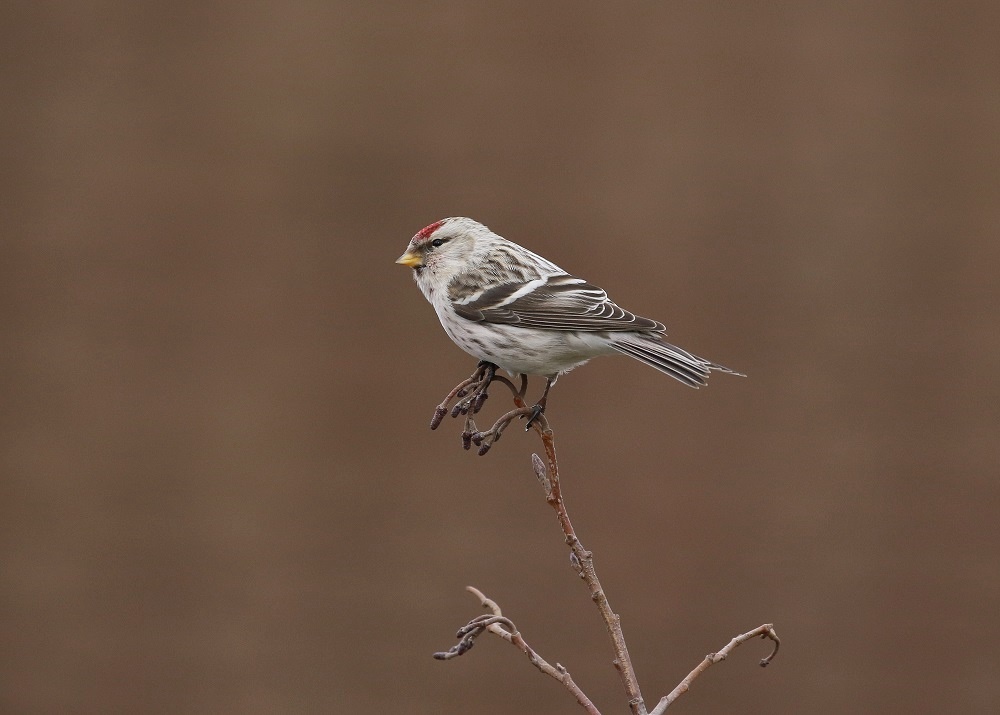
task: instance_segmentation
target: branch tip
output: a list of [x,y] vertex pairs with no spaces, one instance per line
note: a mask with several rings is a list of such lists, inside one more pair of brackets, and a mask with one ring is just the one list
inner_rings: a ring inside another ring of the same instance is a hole
[[760,667],[767,667],[777,654],[780,647],[780,640],[775,632],[772,624],[766,624],[761,628],[765,629],[761,636],[762,639],[769,639],[773,641],[774,645],[772,652],[760,661]]
[[472,648],[476,638],[488,631],[512,644],[526,656],[531,664],[544,674],[549,676],[561,683],[570,692],[589,715],[600,715],[599,710],[573,680],[567,669],[558,663],[553,667],[528,645],[511,620],[501,615],[500,608],[493,600],[484,595],[482,591],[472,586],[466,586],[466,590],[477,598],[482,606],[490,611],[474,618],[457,631],[460,642],[447,651],[434,653],[433,658],[440,660],[448,660],[463,654]]
[[730,642],[718,652],[709,654],[667,695],[663,697],[649,715],[662,715],[668,707],[682,695],[689,690],[693,682],[711,666],[727,658],[734,649],[743,643],[758,636],[772,640],[775,644],[773,652],[758,663],[762,667],[766,667],[776,655],[780,642],[773,628],[773,624],[764,624],[754,629],[732,638]]

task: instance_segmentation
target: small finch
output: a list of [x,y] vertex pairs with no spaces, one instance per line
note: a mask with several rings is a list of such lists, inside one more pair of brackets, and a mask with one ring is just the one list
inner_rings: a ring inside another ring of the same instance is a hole
[[613,303],[602,289],[570,274],[544,258],[501,237],[471,218],[450,217],[428,225],[412,237],[406,251],[396,262],[412,268],[417,285],[434,308],[446,333],[461,349],[482,361],[516,374],[545,376],[547,384],[535,410],[544,411],[548,391],[558,376],[598,356],[619,353],[634,358],[694,388],[706,385],[710,371],[740,374],[663,341],[665,326],[657,321],[635,315]]

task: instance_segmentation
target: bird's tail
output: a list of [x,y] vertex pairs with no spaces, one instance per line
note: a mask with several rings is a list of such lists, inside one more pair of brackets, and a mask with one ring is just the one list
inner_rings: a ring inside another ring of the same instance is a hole
[[707,385],[707,380],[711,371],[718,371],[740,376],[744,375],[728,368],[711,362],[668,343],[653,339],[633,338],[626,338],[615,341],[612,346],[616,350],[664,373],[695,389]]

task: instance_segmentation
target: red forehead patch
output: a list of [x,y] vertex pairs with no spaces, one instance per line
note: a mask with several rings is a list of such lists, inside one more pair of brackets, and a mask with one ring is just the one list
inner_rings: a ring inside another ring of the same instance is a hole
[[415,237],[424,240],[428,238],[439,228],[444,224],[444,220],[440,220],[433,223],[420,230]]

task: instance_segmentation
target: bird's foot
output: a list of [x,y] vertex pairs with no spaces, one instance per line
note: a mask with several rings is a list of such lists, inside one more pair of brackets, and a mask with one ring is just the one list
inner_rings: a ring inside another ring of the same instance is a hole
[[525,431],[528,431],[539,418],[543,416],[545,408],[545,404],[537,403],[529,409],[530,413],[525,425]]
[[[551,387],[554,384],[555,378],[547,379],[545,388],[541,397],[535,405],[531,408],[532,412],[525,425],[525,431],[529,430],[533,424],[540,418],[542,418],[546,407],[548,394]],[[541,426],[544,430],[545,425]]]

